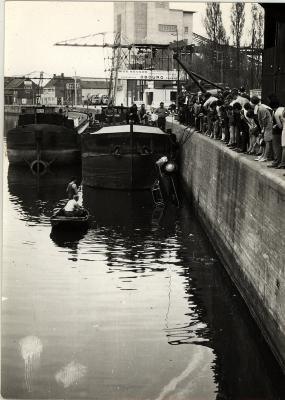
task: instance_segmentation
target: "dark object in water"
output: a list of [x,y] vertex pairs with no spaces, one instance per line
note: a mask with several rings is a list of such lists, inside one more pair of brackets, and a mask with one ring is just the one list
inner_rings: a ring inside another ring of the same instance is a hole
[[84,226],[88,223],[90,217],[89,212],[85,209],[83,209],[82,215],[78,216],[67,216],[64,214],[64,210],[62,207],[60,210],[56,209],[50,219],[52,227],[68,229],[71,228],[80,228]]

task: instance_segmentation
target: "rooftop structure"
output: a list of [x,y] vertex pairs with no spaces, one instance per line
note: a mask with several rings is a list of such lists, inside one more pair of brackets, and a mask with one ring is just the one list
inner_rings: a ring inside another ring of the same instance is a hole
[[115,32],[120,32],[122,36],[122,44],[126,44],[128,38],[129,43],[144,44],[162,44],[167,45],[178,37],[178,40],[186,40],[188,44],[192,44],[193,18],[193,12],[169,8],[169,2],[153,2],[140,1],[136,2],[114,2],[114,28]]

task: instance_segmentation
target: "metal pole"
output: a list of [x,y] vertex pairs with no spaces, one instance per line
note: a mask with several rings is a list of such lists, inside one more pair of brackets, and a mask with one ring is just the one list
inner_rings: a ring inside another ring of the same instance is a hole
[[75,70],[75,75],[74,79],[75,83],[74,92],[75,99],[74,100],[74,105],[76,108],[77,104],[77,81],[76,72]]
[[177,54],[174,54],[173,58],[176,59],[177,63],[181,65],[184,70],[195,83],[200,89],[202,92],[206,92],[206,91],[200,84],[194,75],[197,75],[191,72],[193,71],[189,71],[186,67],[181,61],[178,57]]
[[[133,146],[134,148],[133,137],[133,126],[134,122],[133,119],[130,119],[130,137],[131,155],[131,163],[130,167],[131,171],[131,188],[133,185],[133,163],[134,151]],[[133,115],[131,115],[131,118],[133,118]]]
[[[177,111],[178,109],[179,104],[178,97],[179,99],[180,83],[180,66],[178,62],[177,75],[177,90],[176,105]],[[176,36],[177,42],[177,57],[178,55],[178,49],[179,51],[178,44],[178,27],[177,25],[176,30],[177,38]]]
[[196,78],[200,79],[204,81],[221,90],[224,90],[224,88],[216,84],[202,76],[192,71],[190,71],[178,57],[177,54],[174,54],[173,58],[179,63],[184,70],[199,87],[203,92],[207,91],[203,88],[202,90],[201,85],[200,85]]

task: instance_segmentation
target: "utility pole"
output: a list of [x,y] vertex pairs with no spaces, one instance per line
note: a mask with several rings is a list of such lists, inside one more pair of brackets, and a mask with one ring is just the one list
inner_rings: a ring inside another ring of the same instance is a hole
[[75,98],[74,99],[74,105],[76,108],[77,104],[77,81],[76,72],[75,70],[74,83],[74,94]]
[[[177,65],[177,88],[176,103],[176,107],[178,111],[179,102],[178,98],[179,100],[180,83],[180,66],[178,62]],[[178,42],[178,26],[176,26],[176,51],[178,58],[179,56],[179,52],[178,54],[179,49]]]

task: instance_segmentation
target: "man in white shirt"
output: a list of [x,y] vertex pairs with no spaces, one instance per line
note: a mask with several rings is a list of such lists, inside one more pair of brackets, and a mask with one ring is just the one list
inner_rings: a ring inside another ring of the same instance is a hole
[[218,100],[218,98],[214,96],[212,96],[210,92],[206,92],[205,96],[206,100],[203,104],[204,108],[208,109],[213,102]]
[[82,214],[82,208],[78,203],[79,196],[78,195],[74,195],[73,198],[68,201],[64,208],[64,214],[67,216],[78,216]]

